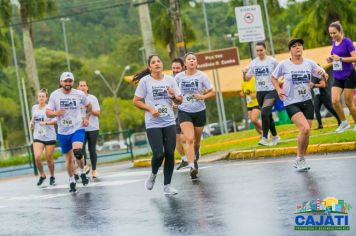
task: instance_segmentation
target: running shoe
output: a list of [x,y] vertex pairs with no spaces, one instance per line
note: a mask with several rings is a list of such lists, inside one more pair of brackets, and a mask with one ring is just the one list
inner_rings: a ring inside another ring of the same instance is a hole
[[89,179],[87,177],[85,173],[83,173],[80,175],[82,182],[83,186],[87,185],[89,183]]
[[258,143],[260,145],[265,146],[269,146],[269,143],[267,138],[263,137],[262,137]]
[[279,143],[281,139],[279,135],[275,135],[277,136],[272,136],[271,145],[271,146],[275,146]]
[[70,183],[70,188],[69,192],[74,193],[78,192],[77,191],[76,187],[76,183],[75,182],[71,182],[73,183]]
[[79,175],[78,174],[74,174],[75,181],[78,182],[79,178]]
[[301,172],[302,171],[306,171],[311,169],[309,165],[307,163],[305,159],[303,158],[304,159],[297,160],[297,159],[295,160],[293,165],[297,170],[297,171]]
[[190,164],[186,161],[182,160],[180,164],[177,168],[177,170],[181,169],[188,166]]
[[350,128],[350,126],[347,121],[343,121],[335,131],[337,133],[341,133],[345,131]]
[[84,168],[84,172],[88,175],[90,172],[90,167],[87,165],[85,165]]
[[98,175],[96,170],[93,170],[92,173],[92,178],[95,179],[96,179]]
[[50,185],[52,186],[56,184],[55,182],[55,178],[56,177],[52,176],[50,178]]
[[151,173],[148,177],[145,182],[145,188],[148,190],[152,190],[155,183],[156,175],[156,174]]
[[46,176],[42,177],[41,175],[37,183],[37,186],[41,186],[44,181],[46,178]]
[[168,185],[165,185],[163,190],[165,195],[174,195],[178,194],[178,191],[172,187],[171,188],[170,184],[166,184]]
[[194,168],[191,168],[190,171],[190,175],[192,180],[194,180],[198,178],[197,176],[198,172],[198,170]]

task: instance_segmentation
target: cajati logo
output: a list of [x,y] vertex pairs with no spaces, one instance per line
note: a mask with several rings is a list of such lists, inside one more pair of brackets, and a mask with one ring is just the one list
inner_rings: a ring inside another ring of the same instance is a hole
[[322,200],[318,199],[307,201],[302,202],[304,203],[296,205],[295,215],[296,213],[294,230],[350,230],[348,211],[351,209],[351,205],[346,203],[344,200],[338,199],[334,197],[327,197]]

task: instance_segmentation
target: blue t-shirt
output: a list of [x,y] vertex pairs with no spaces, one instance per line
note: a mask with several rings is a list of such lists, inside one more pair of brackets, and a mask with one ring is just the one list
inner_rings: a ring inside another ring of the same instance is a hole
[[159,117],[153,117],[151,113],[145,110],[145,121],[146,129],[153,128],[159,128],[166,127],[171,125],[175,125],[175,118],[172,105],[172,99],[170,99],[168,94],[167,87],[172,87],[176,96],[181,96],[181,93],[178,87],[176,80],[170,76],[164,75],[163,79],[159,80],[154,79],[149,74],[141,79],[135,92],[135,96],[142,98],[146,104],[150,106],[155,108],[160,113]]
[[198,100],[194,98],[194,94],[199,94],[203,95],[208,89],[208,91],[212,89],[210,82],[206,74],[198,70],[195,74],[191,75],[187,75],[185,71],[180,73],[176,75],[176,79],[183,96],[183,100],[182,104],[178,106],[179,110],[190,113],[194,113],[199,112],[206,109],[204,100]]

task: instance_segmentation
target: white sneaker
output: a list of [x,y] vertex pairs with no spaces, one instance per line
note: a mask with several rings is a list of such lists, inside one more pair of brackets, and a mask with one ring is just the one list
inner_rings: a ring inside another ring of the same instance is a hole
[[347,121],[343,121],[345,122],[341,122],[341,123],[337,129],[334,131],[337,133],[341,133],[345,131],[350,128],[350,126]]
[[156,175],[152,173],[148,176],[148,177],[145,182],[145,188],[148,190],[152,190],[155,183]]
[[258,143],[260,145],[265,146],[269,146],[270,145],[267,138],[263,137],[262,137]]
[[275,135],[277,136],[272,136],[271,145],[272,146],[273,146],[277,145],[280,141],[281,139],[279,135]]
[[310,170],[310,166],[309,166],[304,158],[300,160],[297,159],[295,160],[293,165],[299,172],[304,171]]
[[163,190],[165,195],[174,195],[178,194],[178,191],[172,187],[171,188],[170,184],[166,184],[168,185],[165,185]]

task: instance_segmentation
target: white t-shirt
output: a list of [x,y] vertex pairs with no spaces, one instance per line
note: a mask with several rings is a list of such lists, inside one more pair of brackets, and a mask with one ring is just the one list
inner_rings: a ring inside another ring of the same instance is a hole
[[176,80],[172,77],[165,74],[163,80],[157,80],[153,79],[149,74],[141,79],[135,92],[135,96],[139,97],[143,99],[147,105],[154,107],[158,110],[160,114],[157,118],[153,117],[151,113],[145,110],[145,121],[146,129],[153,128],[159,128],[166,127],[171,125],[175,125],[175,120],[172,103],[172,99],[170,99],[168,94],[167,87],[172,87],[174,90],[176,96],[181,96],[181,93],[179,89]]
[[280,62],[273,73],[272,72],[273,77],[278,79],[280,76],[284,76],[283,93],[287,96],[283,102],[285,107],[294,103],[303,102],[312,99],[311,92],[309,84],[312,77],[313,76],[318,78],[322,77],[316,73],[318,69],[324,70],[313,61],[308,59],[303,59],[303,62],[300,64],[295,64],[289,59]]
[[65,111],[64,115],[57,117],[58,123],[57,121],[58,129],[58,134],[67,135],[71,134],[80,129],[84,129],[82,126],[81,106],[86,106],[89,104],[89,100],[85,94],[81,91],[76,89],[71,89],[70,93],[68,94],[63,93],[61,89],[58,89],[51,93],[48,104],[48,109],[55,111],[62,109],[66,110]]
[[[89,124],[86,128],[85,126],[85,131],[94,131],[99,130],[99,121],[98,116],[92,115],[90,115],[89,118]],[[87,95],[89,102],[90,102],[92,106],[92,110],[99,111],[100,111],[100,108],[98,100],[94,95],[90,94]]]
[[199,94],[203,95],[206,90],[211,90],[212,88],[209,80],[206,74],[198,70],[195,74],[191,75],[187,75],[185,71],[182,72],[176,75],[176,79],[183,96],[183,100],[182,104],[178,106],[178,109],[185,112],[194,113],[199,112],[206,109],[204,100],[198,100],[193,97],[194,94]]
[[53,121],[57,119],[55,118],[48,118],[46,115],[46,110],[48,107],[47,105],[41,109],[38,104],[34,104],[32,108],[32,119],[34,123],[33,138],[38,140],[45,141],[51,141],[56,140],[56,133],[54,125],[45,125],[41,126],[39,122]]
[[278,62],[273,58],[269,56],[267,56],[264,60],[260,60],[260,59],[261,58],[257,57],[248,65],[249,69],[247,73],[248,78],[254,74],[255,80],[256,91],[271,91],[275,90],[270,77],[272,73],[278,64]]

